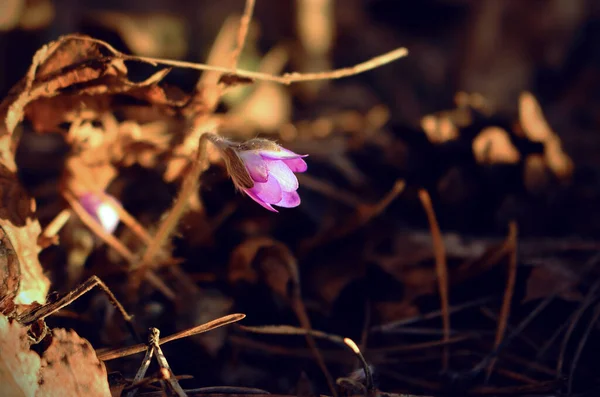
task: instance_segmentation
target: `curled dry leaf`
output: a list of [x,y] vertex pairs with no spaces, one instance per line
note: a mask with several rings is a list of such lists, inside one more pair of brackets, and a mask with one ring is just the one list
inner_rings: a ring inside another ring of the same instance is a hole
[[483,164],[512,164],[517,163],[520,159],[520,154],[511,141],[507,131],[498,127],[487,127],[476,137],[472,144],[472,149],[477,162]]
[[27,328],[15,321],[11,321],[5,316],[0,313],[0,394],[7,396],[34,396],[38,390],[38,372],[41,366],[41,359],[38,354],[30,350],[30,340],[27,334]]
[[0,269],[0,310],[6,310],[5,304],[10,304],[13,299],[15,304],[28,304],[35,302],[44,303],[49,287],[49,281],[44,274],[38,258],[40,248],[36,243],[41,232],[41,228],[35,216],[35,201],[27,195],[17,178],[10,136],[6,134],[0,137],[0,201],[2,205],[0,209],[0,242],[2,250],[2,255]]
[[52,342],[43,355],[41,361],[41,368],[39,374],[39,389],[36,396],[65,396],[65,390],[77,391],[77,395],[94,396],[109,396],[110,392],[106,369],[103,363],[98,359],[94,350],[88,341],[80,337],[73,331],[67,331],[63,329],[55,329],[52,333]]

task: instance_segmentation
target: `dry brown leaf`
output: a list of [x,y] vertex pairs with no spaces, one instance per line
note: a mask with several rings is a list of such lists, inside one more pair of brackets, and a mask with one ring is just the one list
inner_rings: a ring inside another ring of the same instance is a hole
[[580,281],[573,275],[556,268],[551,268],[543,266],[539,266],[534,268],[527,281],[526,294],[522,302],[525,303],[535,299],[544,298],[558,291],[562,291],[559,296],[568,301],[578,301],[583,298],[582,294],[576,289]]
[[94,350],[88,341],[80,337],[73,331],[67,331],[63,329],[54,329],[52,333],[52,342],[43,355],[41,361],[41,368],[39,374],[39,381],[40,387],[35,396],[45,397],[54,396],[64,396],[67,390],[77,395],[88,396],[110,396],[110,392],[106,369],[103,363],[98,359]]
[[[16,172],[9,170],[2,162],[14,163],[14,157],[9,148],[0,146],[0,199],[3,205],[0,209],[0,227],[3,231],[2,242],[3,248],[10,250],[10,256],[13,251],[16,255],[19,272],[19,288],[14,303],[19,304],[29,304],[36,301],[44,304],[49,286],[49,281],[44,274],[38,258],[40,248],[37,244],[37,239],[41,232],[41,228],[35,216],[35,201],[29,197],[17,179]],[[0,272],[1,277],[9,276],[9,280],[4,279],[0,280],[0,285],[15,285],[11,279],[14,275],[14,268],[4,275],[4,271]],[[13,290],[0,291],[0,300],[13,294]],[[0,141],[10,141],[10,137],[6,134]],[[10,261],[13,265],[14,257]]]
[[0,308],[0,313],[8,314],[14,310],[14,300],[16,297],[18,292],[20,281],[20,268],[17,255],[11,242],[2,229],[0,229]]
[[520,154],[511,141],[507,131],[501,128],[492,126],[482,130],[472,143],[472,149],[478,163],[483,164],[512,164],[517,163],[520,159]]
[[38,390],[38,372],[41,366],[41,360],[38,354],[30,350],[30,340],[27,334],[27,329],[15,321],[11,321],[5,316],[0,313],[0,391],[3,396],[34,396]]

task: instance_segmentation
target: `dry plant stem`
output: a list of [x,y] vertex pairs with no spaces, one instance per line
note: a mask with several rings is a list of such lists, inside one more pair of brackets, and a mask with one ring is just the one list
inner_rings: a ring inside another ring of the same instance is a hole
[[[501,342],[497,349],[495,349],[473,368],[471,372],[475,375],[484,369],[492,358],[498,355],[500,349],[509,345],[512,341],[515,338],[546,308],[556,297],[560,293],[568,287],[564,286],[559,288],[540,302],[514,330]],[[600,253],[597,253],[587,261],[582,270],[578,275],[578,279],[580,280],[589,275],[589,274],[596,266],[600,260]]]
[[246,0],[244,12],[240,19],[240,23],[238,32],[236,40],[236,46],[231,55],[231,73],[234,73],[238,63],[239,57],[244,47],[250,24],[254,10],[255,6],[255,0]]
[[71,303],[92,289],[97,286],[106,294],[109,300],[117,309],[125,321],[130,331],[136,340],[139,340],[139,337],[132,322],[132,317],[127,312],[106,284],[96,276],[92,276],[73,290],[55,302],[43,305],[25,312],[18,316],[17,320],[24,325],[28,325],[36,321],[41,320],[63,308]]
[[[142,258],[141,263],[135,270],[138,276],[144,274],[173,232],[184,214],[187,208],[190,196],[198,189],[199,183],[199,178],[204,168],[205,149],[208,140],[212,140],[217,139],[215,135],[208,133],[204,133],[200,139],[196,158],[192,165],[191,169],[183,181],[182,187],[176,199],[175,203],[164,221],[160,225],[158,230],[155,236],[152,240]],[[140,277],[136,277],[135,279],[140,279]]]
[[[225,316],[195,327],[171,335],[159,340],[158,344],[163,344],[182,338],[202,333],[242,320],[246,315],[238,313]],[[139,344],[129,347],[104,351],[96,351],[99,360],[106,361],[127,356],[141,352],[147,349],[147,345],[143,344]]]
[[[121,255],[130,265],[134,265],[136,262],[136,256],[116,238],[111,234],[106,232],[103,227],[99,225],[96,221],[81,205],[72,192],[65,190],[63,192],[63,196],[77,215],[86,226],[91,229],[93,233],[97,235],[102,240]],[[145,273],[145,279],[168,298],[171,300],[175,300],[176,296],[174,292],[169,289],[153,272]]]
[[370,368],[367,362],[361,352],[359,348],[354,341],[349,338],[344,338],[344,342],[353,352],[358,358],[363,368],[365,374],[367,393],[368,396],[371,397],[375,396],[376,390],[374,385],[373,378]]
[[557,361],[556,374],[557,379],[562,379],[562,373],[567,347],[571,336],[584,313],[593,303],[596,297],[596,293],[600,285],[600,279],[591,287],[582,303],[573,316],[571,320],[561,344],[560,349],[559,357]]
[[290,295],[291,305],[297,317],[299,322],[304,329],[308,331],[305,337],[308,345],[317,363],[324,375],[333,397],[337,397],[337,389],[334,380],[327,367],[324,359],[314,339],[310,333],[312,327],[308,313],[302,299],[301,287],[298,270],[297,262],[293,255],[288,251],[287,247],[283,247],[283,251],[288,253],[288,259],[287,264],[288,270],[292,276],[293,287]]
[[169,375],[166,381],[172,390],[174,392],[180,397],[186,397],[187,395],[183,389],[182,389],[174,375],[159,345],[159,330],[155,328],[150,329],[151,334],[149,338],[149,348],[156,352],[156,358],[158,363],[161,368],[167,370]]
[[[365,62],[349,67],[325,72],[301,74],[296,72],[290,73],[286,73],[280,76],[257,72],[236,69],[234,73],[238,76],[257,80],[274,82],[287,85],[294,83],[312,81],[339,79],[359,74],[374,69],[402,58],[408,55],[408,50],[402,47],[373,58]],[[102,45],[115,55],[114,56],[126,61],[136,61],[148,63],[155,66],[159,65],[164,65],[199,70],[212,71],[224,73],[231,73],[231,69],[225,67],[213,66],[197,63],[156,58],[127,55],[117,50],[109,44],[101,40],[91,38],[72,35],[65,36],[65,38],[77,40],[91,41]]]
[[578,345],[575,353],[573,357],[572,363],[569,374],[569,378],[567,395],[571,395],[572,391],[573,382],[576,369],[580,358],[588,338],[592,330],[600,318],[600,304],[597,304],[594,311],[592,318],[585,330],[582,336]]
[[[435,260],[438,285],[440,296],[444,333],[443,340],[448,341],[450,337],[449,295],[448,278],[448,273],[446,260],[445,247],[440,230],[431,201],[430,196],[426,190],[422,189],[419,192],[419,197],[426,212],[432,237]],[[449,347],[445,345],[442,358],[442,368],[444,372],[448,369],[449,357]]]
[[304,304],[300,296],[293,298],[292,306],[297,317],[301,325],[307,332],[305,335],[306,340],[313,355],[325,377],[333,397],[337,397],[337,390],[333,378],[328,370],[324,359],[313,337],[309,332],[313,330]]
[[[512,297],[513,297],[516,282],[517,270],[517,233],[518,235],[517,224],[512,220],[509,225],[509,229],[508,242],[510,247],[510,251],[507,281],[500,314],[496,336],[494,344],[494,349],[497,349],[502,341],[508,324],[508,320],[510,313]],[[488,382],[496,362],[496,356],[490,362],[487,369],[485,383]]]
[[42,233],[42,237],[51,238],[57,235],[62,228],[68,221],[72,214],[70,209],[66,208],[61,211],[46,227]]
[[262,334],[291,335],[310,335],[319,338],[325,339],[337,344],[350,348],[350,349],[361,362],[365,371],[365,375],[367,380],[367,389],[375,392],[375,389],[371,372],[365,359],[357,345],[350,338],[344,338],[340,336],[326,333],[321,331],[284,325],[277,326],[258,326],[252,327],[240,326],[241,329],[247,331]]
[[[154,354],[154,345],[149,345],[146,351],[146,353],[141,365],[136,374],[131,384],[137,384],[142,381],[150,365],[152,358]],[[127,397],[133,397],[137,392],[138,387],[134,387],[127,393]]]

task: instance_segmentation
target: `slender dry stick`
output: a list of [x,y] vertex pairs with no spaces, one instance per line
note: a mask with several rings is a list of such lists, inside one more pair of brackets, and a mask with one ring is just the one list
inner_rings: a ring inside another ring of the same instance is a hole
[[[136,256],[119,240],[111,234],[105,231],[103,227],[86,211],[76,198],[72,192],[65,190],[63,192],[63,196],[76,214],[87,227],[102,240],[116,251],[132,266],[136,264]],[[157,289],[162,292],[165,296],[171,300],[175,300],[176,294],[167,287],[158,276],[152,272],[145,273],[145,279]]]
[[[132,382],[130,382],[134,385],[142,381],[150,365],[152,358],[154,354],[154,347],[151,343],[147,348],[145,356],[143,360],[142,359],[142,364],[138,370]],[[128,392],[126,397],[132,397],[136,394],[139,387],[137,385]]]
[[[204,324],[182,331],[176,333],[161,339],[158,344],[168,343],[175,340],[202,333],[242,320],[246,316],[243,314],[237,313],[239,314],[232,314],[216,319]],[[100,350],[96,351],[98,358],[103,361],[108,361],[114,359],[123,357],[138,353],[146,350],[147,345],[143,344],[138,344],[133,346],[105,351]]]
[[71,217],[71,211],[69,208],[65,208],[58,214],[55,217],[46,227],[43,231],[42,236],[46,238],[51,238],[58,234],[58,233]]
[[26,311],[16,318],[22,324],[27,325],[39,320],[41,320],[65,307],[92,289],[97,286],[107,295],[110,302],[117,308],[135,339],[139,340],[139,337],[132,322],[132,316],[128,314],[125,309],[108,287],[101,279],[96,276],[92,276],[73,290],[61,298],[54,302],[43,305]]
[[[443,341],[447,342],[450,338],[450,325],[449,300],[448,273],[446,259],[445,248],[440,229],[432,205],[430,196],[426,190],[420,188],[419,193],[419,197],[425,210],[430,226],[430,230],[432,237],[438,283],[439,290],[444,332]],[[444,372],[448,369],[449,359],[449,345],[444,347],[442,358],[442,368]]]
[[280,243],[274,243],[273,248],[281,251],[282,255],[285,259],[285,264],[291,276],[292,283],[292,287],[290,295],[291,306],[302,328],[306,330],[305,338],[310,349],[327,382],[333,397],[337,397],[337,390],[335,386],[335,382],[328,369],[324,359],[313,337],[310,333],[312,329],[311,321],[302,298],[300,279],[296,259],[286,246]]
[[103,227],[85,210],[71,191],[65,190],[63,192],[63,196],[75,213],[88,228],[102,240],[116,251],[125,259],[129,262],[134,263],[135,261],[135,255],[116,238],[111,234],[105,231]]
[[160,333],[157,328],[151,328],[150,330],[151,334],[149,338],[149,344],[156,354],[156,358],[160,368],[166,370],[168,374],[166,381],[173,391],[180,397],[186,397],[187,395],[183,389],[182,389],[174,375],[159,345],[159,337]]
[[[497,330],[494,345],[494,349],[497,349],[502,341],[508,324],[508,319],[510,314],[511,304],[516,282],[517,270],[517,236],[518,232],[516,222],[511,221],[509,225],[509,231],[508,240],[510,248],[510,253],[507,279],[503,302],[499,318]],[[492,373],[497,357],[494,357],[490,362],[488,366],[485,381],[487,383]]]
[[582,353],[588,338],[591,332],[600,318],[600,304],[597,304],[594,311],[592,318],[585,330],[583,335],[581,338],[575,353],[569,374],[569,378],[567,395],[571,395],[574,377],[577,366]]
[[236,46],[231,55],[231,72],[234,73],[238,63],[239,57],[244,47],[250,24],[254,10],[255,6],[255,0],[246,0],[245,7],[242,17],[240,19],[240,23],[237,37]]
[[368,396],[371,397],[375,396],[376,390],[374,384],[373,377],[369,366],[367,362],[361,352],[359,348],[353,340],[349,338],[344,338],[344,342],[354,353],[358,357],[361,364],[363,368],[365,374],[367,393]]
[[304,304],[301,298],[294,298],[292,304],[294,311],[302,327],[308,331],[305,335],[306,340],[313,355],[325,377],[333,397],[337,397],[337,391],[334,380],[327,367],[324,359],[313,337],[310,333],[312,326]]
[[[237,69],[235,71],[235,75],[252,79],[264,81],[270,81],[287,85],[294,83],[311,81],[339,79],[359,74],[374,69],[402,58],[408,55],[408,49],[401,47],[353,66],[324,72],[303,74],[295,72],[277,76],[265,73],[255,72]],[[213,66],[197,63],[149,57],[144,57],[125,54],[117,50],[109,44],[104,41],[88,37],[73,35],[66,35],[61,38],[66,39],[91,41],[101,45],[111,52],[116,57],[126,61],[136,61],[148,63],[155,66],[159,64],[190,69],[199,70],[212,71],[224,73],[231,73],[231,69],[226,67]]]
[[156,234],[152,240],[142,258],[141,263],[137,266],[135,270],[138,276],[133,280],[139,280],[151,264],[155,257],[160,251],[175,229],[187,208],[190,196],[198,189],[199,183],[199,178],[204,168],[205,150],[207,141],[216,139],[214,135],[209,133],[204,133],[199,140],[198,148],[196,158],[192,164],[192,168],[184,179],[181,189],[172,208],[167,216],[160,226]]
[[348,338],[344,338],[340,336],[315,330],[284,325],[277,325],[273,326],[255,326],[253,327],[239,326],[240,329],[251,332],[261,334],[290,335],[309,335],[327,340],[339,345],[349,348],[356,356],[360,360],[364,370],[367,382],[367,389],[372,391],[373,396],[375,391],[372,375],[367,362],[355,342]]

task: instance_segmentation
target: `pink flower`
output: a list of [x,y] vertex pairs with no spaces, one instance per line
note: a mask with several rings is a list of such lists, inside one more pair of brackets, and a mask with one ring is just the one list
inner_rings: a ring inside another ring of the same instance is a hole
[[308,156],[297,154],[289,150],[277,146],[277,150],[252,150],[240,151],[239,155],[245,167],[253,182],[253,186],[249,188],[241,187],[242,191],[255,201],[270,211],[279,212],[271,206],[273,205],[286,208],[296,207],[302,202],[297,191],[299,185],[295,173],[306,172],[307,164],[302,158]]
[[288,208],[297,207],[301,201],[297,192],[298,186],[298,181],[294,173],[305,172],[308,164],[301,158],[308,156],[297,154],[280,146],[269,140],[256,138],[243,143],[235,143],[215,135],[210,134],[209,139],[221,150],[229,173],[235,186],[265,208],[274,212],[278,212],[272,205]]
[[[118,214],[108,202],[102,201],[102,199],[99,195],[89,192],[78,197],[79,201],[85,210],[103,227],[105,231],[111,234],[114,232],[120,221]],[[108,198],[116,202],[115,198],[107,194]]]

